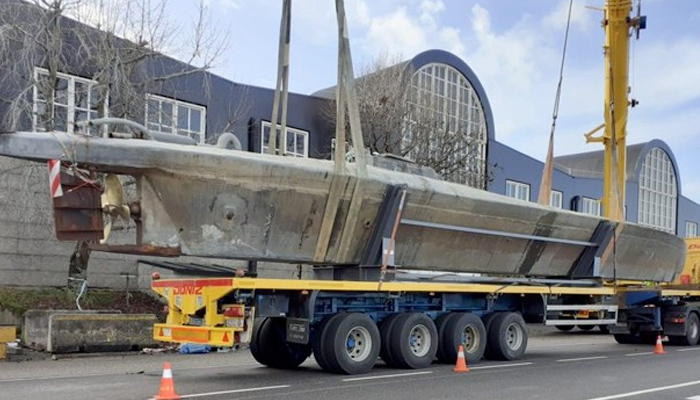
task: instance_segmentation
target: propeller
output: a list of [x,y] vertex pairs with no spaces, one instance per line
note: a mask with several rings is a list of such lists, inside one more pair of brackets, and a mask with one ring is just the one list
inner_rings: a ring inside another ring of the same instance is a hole
[[106,242],[112,230],[112,226],[115,221],[121,219],[126,223],[130,218],[130,209],[126,202],[123,186],[119,178],[116,174],[106,174],[104,180],[104,190],[101,199],[103,214],[106,218],[104,229],[103,238],[100,243]]

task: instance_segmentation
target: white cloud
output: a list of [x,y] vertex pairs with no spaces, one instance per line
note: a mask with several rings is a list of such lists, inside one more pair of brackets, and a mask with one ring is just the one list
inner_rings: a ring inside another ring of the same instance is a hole
[[651,39],[638,44],[635,60],[632,66],[634,81],[634,93],[643,104],[647,104],[655,109],[671,110],[691,101],[700,99],[700,92],[697,85],[700,81],[700,36],[691,37],[687,36],[672,42],[668,41],[655,41]]
[[422,24],[431,29],[435,29],[437,24],[435,19],[437,15],[446,9],[443,2],[439,0],[434,1],[428,0],[424,0],[420,6],[421,13],[419,19]]
[[[602,18],[602,13],[597,11],[586,8],[586,1],[580,0],[574,0],[571,9],[571,26],[576,27],[582,30],[593,28],[594,20]],[[543,22],[544,27],[557,30],[565,30],[567,19],[569,12],[569,1],[560,1],[555,9],[548,15],[544,17]]]
[[240,5],[240,0],[216,0],[217,5],[221,6],[224,10],[237,10],[240,8],[241,4]]
[[419,24],[417,20],[409,16],[405,8],[401,7],[391,14],[372,18],[368,29],[367,36],[364,41],[366,47],[368,47],[372,53],[377,53],[383,51],[389,51],[405,54],[416,54],[427,47],[426,33],[423,27]]
[[[337,41],[337,20],[334,2],[330,1],[319,2],[318,0],[297,0],[293,2],[292,11],[292,34],[298,33],[303,40],[315,45],[334,45]],[[370,8],[364,0],[358,0],[345,3],[346,17],[351,34],[351,43],[356,37],[356,29],[361,30],[370,24]]]

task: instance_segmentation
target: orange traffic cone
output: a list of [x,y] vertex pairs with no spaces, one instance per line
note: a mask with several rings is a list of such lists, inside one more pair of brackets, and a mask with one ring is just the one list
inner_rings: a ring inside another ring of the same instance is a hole
[[663,347],[662,340],[662,336],[658,334],[657,339],[654,354],[666,354],[666,352]]
[[467,365],[463,347],[461,344],[458,349],[458,354],[456,364],[453,370],[455,372],[463,373],[469,371]]
[[176,400],[182,398],[175,392],[171,366],[169,362],[164,363],[163,373],[160,386],[159,393],[155,397],[156,400]]

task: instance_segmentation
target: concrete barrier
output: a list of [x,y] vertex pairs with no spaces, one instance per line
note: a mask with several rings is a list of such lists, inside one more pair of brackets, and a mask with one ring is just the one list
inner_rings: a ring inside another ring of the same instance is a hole
[[105,313],[112,314],[119,313],[119,311],[109,310],[91,310],[87,311],[69,310],[28,310],[22,315],[21,336],[21,341],[25,346],[42,351],[46,350],[48,345],[49,327],[49,316],[57,314],[76,314],[81,313],[88,314]]
[[153,338],[153,326],[157,321],[156,316],[151,314],[53,314],[49,318],[47,351],[54,353],[92,352],[113,351],[123,351],[136,350],[157,344]]

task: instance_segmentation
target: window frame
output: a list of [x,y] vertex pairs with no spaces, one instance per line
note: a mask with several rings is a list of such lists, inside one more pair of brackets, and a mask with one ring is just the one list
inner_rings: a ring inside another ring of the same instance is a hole
[[[462,134],[466,137],[455,145],[454,152],[457,156],[450,156],[453,161],[457,157],[466,157],[466,168],[444,173],[443,177],[449,181],[464,184],[481,189],[486,189],[488,130],[484,107],[475,87],[463,73],[453,66],[440,62],[433,62],[422,66],[411,75],[404,101],[410,110],[404,118],[401,147],[411,146],[414,139],[412,127],[416,124],[415,115],[438,115],[436,121],[441,122],[449,134]],[[417,158],[419,154],[433,151],[430,144],[428,150],[419,145],[410,150],[407,156],[413,159]]]
[[[556,208],[563,209],[563,192],[561,191],[552,189],[550,192],[550,206]],[[558,202],[555,202],[558,204],[553,204],[553,199],[554,201],[555,197],[558,197]]]
[[[144,108],[145,113],[144,118],[145,125],[148,129],[153,131],[185,136],[181,131],[187,132],[187,137],[192,138],[193,134],[199,134],[200,138],[197,143],[204,144],[206,140],[206,134],[207,110],[206,106],[200,105],[177,99],[170,98],[151,93],[147,93]],[[179,107],[184,107],[190,110],[196,110],[200,112],[200,131],[197,132],[190,129],[191,117],[191,113],[188,111],[188,129],[183,129],[179,128]],[[162,103],[169,103],[172,107],[170,132],[162,129],[152,129],[151,124],[163,127],[169,127],[162,123]],[[149,104],[151,100],[159,101],[159,123],[149,122]]]
[[[278,141],[278,153],[281,149],[281,155],[286,155],[299,158],[308,158],[309,146],[309,131],[304,130],[287,126],[286,129],[285,140],[284,142],[285,146],[280,146]],[[302,135],[304,139],[303,142],[304,149],[303,150],[303,154],[296,151],[290,153],[287,149],[287,134],[291,134],[290,133],[295,135],[294,139],[295,139],[294,143],[296,144],[297,135]],[[266,134],[264,129],[268,128],[268,131],[271,132],[271,121],[261,120],[260,143],[260,153],[267,154],[269,148],[265,141]],[[281,125],[277,123],[277,132],[281,132]]]
[[[531,185],[527,183],[517,181],[508,179],[506,179],[506,186],[505,195],[512,198],[519,200],[526,201],[530,201]],[[525,189],[525,198],[520,197],[521,189]],[[509,192],[509,185],[514,188],[512,195]]]
[[[103,117],[108,117],[109,113],[109,92],[108,90],[102,110],[90,108],[90,97],[87,100],[87,108],[76,105],[75,97],[76,95],[75,87],[77,83],[86,85],[88,96],[91,96],[92,91],[94,87],[99,85],[99,82],[88,78],[56,71],[56,77],[60,79],[64,79],[68,81],[66,92],[67,99],[66,104],[56,103],[55,93],[52,107],[60,106],[66,108],[66,130],[55,130],[55,114],[54,117],[54,132],[65,132],[71,134],[75,134],[76,123],[75,118],[76,112],[84,112],[87,116],[87,121],[94,119],[91,115],[92,112],[96,112],[99,119],[101,110]],[[44,75],[48,77],[49,73],[47,69],[40,67],[35,67],[33,71],[32,98],[32,129],[35,131],[46,131],[38,126],[38,108],[39,103],[45,104],[48,110],[48,100],[44,99],[39,99],[39,91],[38,84],[40,75]],[[105,126],[101,129],[104,133]]]
[[670,155],[662,147],[653,147],[646,154],[639,173],[638,206],[638,221],[639,225],[645,226],[675,234],[678,215],[678,199],[679,195],[678,180],[673,162]]
[[[698,237],[698,223],[693,221],[686,221],[685,234],[685,238],[693,238]],[[693,229],[688,229],[691,228]]]
[[[581,213],[588,215],[598,216],[602,216],[602,205],[601,200],[583,196],[581,200]],[[592,205],[596,209],[595,212],[596,213],[586,210],[591,208]]]

